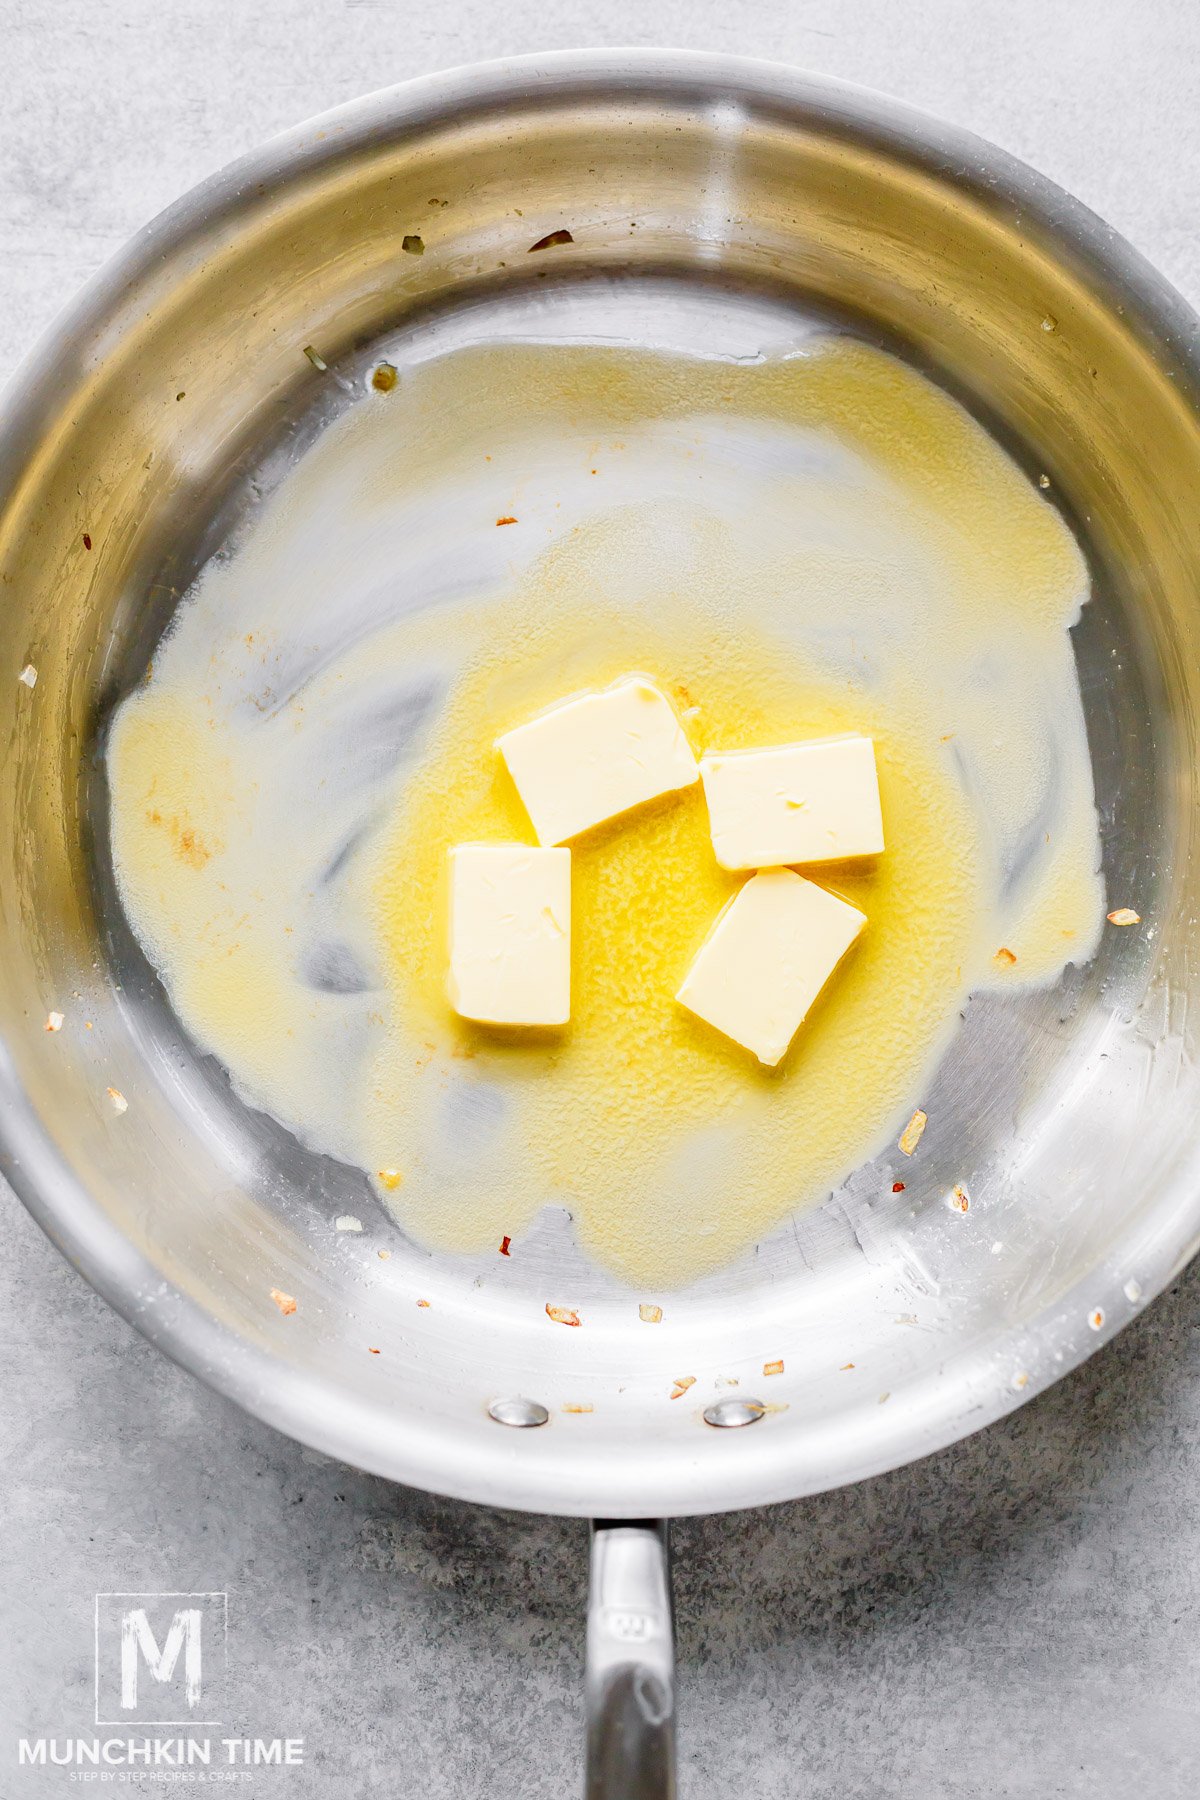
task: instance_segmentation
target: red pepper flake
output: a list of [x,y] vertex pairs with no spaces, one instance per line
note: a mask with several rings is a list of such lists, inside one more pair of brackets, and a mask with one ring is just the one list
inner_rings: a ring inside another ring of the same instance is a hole
[[965,1215],[970,1207],[970,1199],[967,1189],[961,1184],[956,1184],[953,1188],[948,1203],[951,1209]]
[[382,1353],[377,1347],[368,1347],[370,1354],[378,1356]]
[[575,1309],[556,1306],[546,1303],[545,1308],[546,1315],[553,1321],[571,1327],[577,1327],[581,1326],[581,1321]]
[[499,1254],[506,1257],[510,1257],[511,1236],[505,1235],[502,1239],[499,1249]]
[[498,527],[510,525],[519,522],[515,516],[507,515],[496,518],[496,526]]
[[82,535],[82,541],[86,550],[90,551],[92,548],[92,539],[89,533],[85,532]]
[[289,1316],[297,1312],[297,1302],[294,1297],[279,1289],[273,1287],[270,1291],[270,1297],[284,1316]]
[[564,228],[560,228],[544,236],[529,247],[529,254],[553,247],[570,244],[574,242],[573,236],[570,230]]
[[892,1185],[892,1193],[900,1193],[905,1191],[906,1184],[901,1181],[894,1181]]

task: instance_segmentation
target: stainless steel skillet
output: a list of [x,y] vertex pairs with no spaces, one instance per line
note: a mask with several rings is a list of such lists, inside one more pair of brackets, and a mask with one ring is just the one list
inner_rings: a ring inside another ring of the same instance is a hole
[[[115,1306],[179,1361],[265,1419],[327,1452],[394,1478],[486,1503],[636,1521],[790,1498],[872,1474],[956,1439],[1039,1391],[1116,1331],[1194,1253],[1200,1221],[1197,1139],[1195,725],[1200,679],[1200,364],[1196,319],[1166,285],[1084,208],[1004,155],[881,98],[768,65],[673,53],[603,52],[529,59],[443,75],[362,101],[292,133],[205,184],[152,225],[75,302],[16,381],[0,432],[0,742],[0,1114],[6,1175],[51,1236]],[[400,1238],[352,1171],[314,1157],[241,1103],[182,1033],[113,902],[96,747],[107,715],[143,668],[180,592],[271,470],[337,409],[375,346],[417,320],[488,307],[571,308],[611,281],[656,284],[714,320],[747,303],[842,315],[914,359],[975,408],[1062,504],[1092,559],[1095,597],[1076,633],[1110,893],[1144,917],[1053,993],[974,1003],[926,1105],[932,1124],[917,1177],[894,1197],[886,1158],[720,1277],[669,1298],[650,1332],[633,1297],[576,1259],[564,1221],[550,1220],[526,1257],[472,1262],[431,1257]],[[671,1650],[661,1532],[610,1523],[595,1533],[590,1682],[594,1792],[668,1791]],[[529,245],[566,227],[570,262],[528,258]],[[345,1210],[368,1221],[364,1239],[337,1241],[328,1223]],[[973,1193],[969,1230],[942,1203],[963,1178]],[[544,1313],[548,1299],[576,1307],[585,1328],[565,1332]],[[286,1320],[262,1297],[275,1285],[299,1298]],[[786,1363],[764,1390],[764,1358]]]

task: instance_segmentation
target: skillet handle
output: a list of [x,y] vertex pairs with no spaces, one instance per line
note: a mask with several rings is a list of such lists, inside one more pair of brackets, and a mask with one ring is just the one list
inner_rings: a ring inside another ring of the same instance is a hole
[[586,1800],[675,1800],[675,1655],[666,1522],[648,1521],[595,1521],[592,1527],[585,1688],[586,1712]]

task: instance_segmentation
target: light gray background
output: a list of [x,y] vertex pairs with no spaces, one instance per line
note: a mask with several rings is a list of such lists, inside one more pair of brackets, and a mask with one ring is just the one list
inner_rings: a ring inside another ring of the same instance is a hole
[[[677,1529],[683,1783],[685,1799],[940,1800],[942,1796],[1190,1796],[1200,1789],[1200,1265],[1083,1370],[987,1433],[914,1468],[817,1502],[684,1524]],[[67,1770],[17,1772],[17,1734],[91,1735],[92,1597],[96,1590],[230,1590],[230,1734],[306,1735],[307,1767],[262,1774],[251,1791],[307,1799],[519,1800],[577,1792],[584,1527],[483,1511],[386,1486],[279,1439],[169,1365],[96,1299],[0,1188],[0,1605],[0,1800],[67,1789]],[[102,0],[0,0],[0,375],[7,375],[62,302],[136,227],[201,177],[271,133],[371,88],[459,61],[542,48],[663,43],[769,55],[882,87],[988,135],[1085,198],[1200,303],[1200,4],[1180,0],[606,0]]]

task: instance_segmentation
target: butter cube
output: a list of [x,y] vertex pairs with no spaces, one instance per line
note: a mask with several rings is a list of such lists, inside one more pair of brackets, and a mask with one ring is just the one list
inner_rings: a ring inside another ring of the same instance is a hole
[[542,845],[557,845],[658,796],[697,782],[697,763],[676,715],[666,696],[649,680],[633,675],[603,690],[570,700],[502,736],[497,743]]
[[686,1008],[753,1053],[764,1066],[777,1066],[816,998],[868,920],[860,911],[789,869],[775,869],[752,876],[725,907],[694,960],[676,997]]
[[499,1025],[550,1026],[566,1024],[570,1015],[570,851],[513,844],[464,844],[449,851],[450,900],[448,997],[455,1011],[468,1020]]
[[849,735],[766,749],[704,755],[700,764],[716,857],[722,868],[737,870],[817,863],[880,854],[885,847],[873,741],[867,736]]

